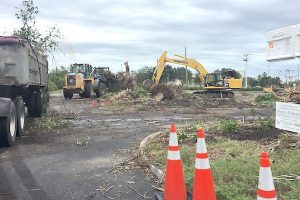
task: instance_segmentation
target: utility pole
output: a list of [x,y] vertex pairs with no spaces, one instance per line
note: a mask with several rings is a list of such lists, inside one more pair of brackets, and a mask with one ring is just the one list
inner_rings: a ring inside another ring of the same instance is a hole
[[245,88],[248,88],[248,81],[247,66],[248,58],[249,54],[247,53],[245,54],[244,55],[244,59],[243,59],[245,62]]
[[299,85],[299,63],[298,65],[298,81],[297,81]]
[[[188,70],[186,65],[186,85],[190,85],[188,83]],[[187,54],[186,47],[185,45],[185,58],[187,58]]]
[[267,72],[268,70],[268,75],[267,73],[268,77],[269,87],[271,87],[271,81],[270,70],[270,66],[269,65],[267,66],[268,68]]

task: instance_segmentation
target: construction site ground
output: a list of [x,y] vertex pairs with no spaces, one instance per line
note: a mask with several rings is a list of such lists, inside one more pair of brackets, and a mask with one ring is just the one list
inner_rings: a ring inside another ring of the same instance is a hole
[[159,187],[157,181],[142,164],[137,157],[137,148],[141,140],[149,134],[159,131],[166,131],[172,122],[180,125],[199,120],[204,121],[210,121],[220,118],[233,118],[239,120],[251,120],[255,111],[255,117],[266,116],[275,116],[275,106],[258,106],[253,103],[254,98],[260,93],[254,92],[239,92],[234,100],[224,99],[219,100],[205,99],[199,99],[171,101],[158,101],[146,99],[110,102],[103,100],[97,101],[89,99],[81,99],[76,96],[71,100],[63,100],[59,93],[51,95],[49,111],[56,111],[60,113],[73,113],[63,118],[67,125],[45,133],[37,131],[34,127],[34,119],[27,119],[27,130],[25,136],[17,139],[16,145],[10,148],[0,148],[0,175],[1,179],[0,186],[0,199],[55,199],[59,200],[66,199],[142,199],[154,197],[155,187]]

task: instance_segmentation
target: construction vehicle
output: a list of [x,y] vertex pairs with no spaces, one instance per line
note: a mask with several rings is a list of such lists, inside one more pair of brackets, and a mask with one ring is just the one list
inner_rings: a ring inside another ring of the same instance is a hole
[[91,98],[94,96],[99,97],[103,96],[106,92],[111,86],[114,82],[116,78],[110,71],[108,67],[100,67],[96,68],[89,64],[80,64],[74,63],[76,64],[71,64],[69,72],[65,77],[65,85],[63,88],[63,92],[64,98],[68,99],[72,98],[74,93],[78,93],[80,97],[84,98]]
[[155,69],[153,74],[152,79],[155,83],[159,83],[160,79],[165,67],[166,63],[172,63],[189,67],[197,71],[200,79],[203,84],[204,82],[204,91],[200,91],[197,93],[202,93],[208,95],[212,97],[224,97],[231,98],[234,96],[234,92],[231,90],[242,88],[242,79],[235,79],[231,70],[226,73],[226,77],[222,77],[221,73],[208,73],[208,72],[203,65],[194,59],[188,58],[174,54],[175,58],[168,58],[166,50],[160,57],[157,62],[157,65]]
[[47,55],[40,50],[36,49],[33,45],[26,41],[14,36],[0,36],[0,146],[10,146],[14,143],[16,136],[22,136],[24,132],[25,122],[25,106],[27,107],[28,117],[39,117],[47,111],[47,104],[49,100],[48,87],[48,66]]

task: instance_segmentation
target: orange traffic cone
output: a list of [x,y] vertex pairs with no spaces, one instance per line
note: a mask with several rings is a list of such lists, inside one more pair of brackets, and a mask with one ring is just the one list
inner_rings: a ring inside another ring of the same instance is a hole
[[201,129],[199,129],[197,135],[197,144],[196,153],[195,172],[194,179],[193,196],[193,200],[216,200],[216,194],[215,194],[213,181],[212,174],[210,167],[207,150],[205,140],[204,131]]
[[172,124],[170,130],[170,134],[168,152],[166,168],[165,184],[164,195],[164,200],[186,200],[187,198],[186,188],[185,185],[184,176],[181,159],[179,149],[176,128],[174,124]]
[[268,153],[264,152],[261,154],[260,165],[259,176],[259,180],[257,194],[257,200],[277,200],[277,197],[275,188],[272,176],[272,174],[270,166],[270,162],[268,157]]

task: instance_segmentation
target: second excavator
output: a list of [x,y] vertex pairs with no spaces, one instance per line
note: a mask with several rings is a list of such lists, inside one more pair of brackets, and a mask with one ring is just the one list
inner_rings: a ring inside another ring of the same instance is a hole
[[157,62],[157,65],[154,71],[152,79],[155,83],[159,83],[161,77],[165,67],[166,63],[172,63],[189,67],[197,71],[200,79],[204,86],[205,91],[200,91],[197,93],[202,93],[209,96],[219,98],[217,97],[232,98],[234,95],[233,90],[242,88],[242,79],[238,79],[233,77],[232,71],[226,71],[226,77],[222,77],[221,73],[208,73],[208,72],[203,65],[194,59],[188,58],[175,54],[173,58],[168,58],[166,50],[160,57]]

